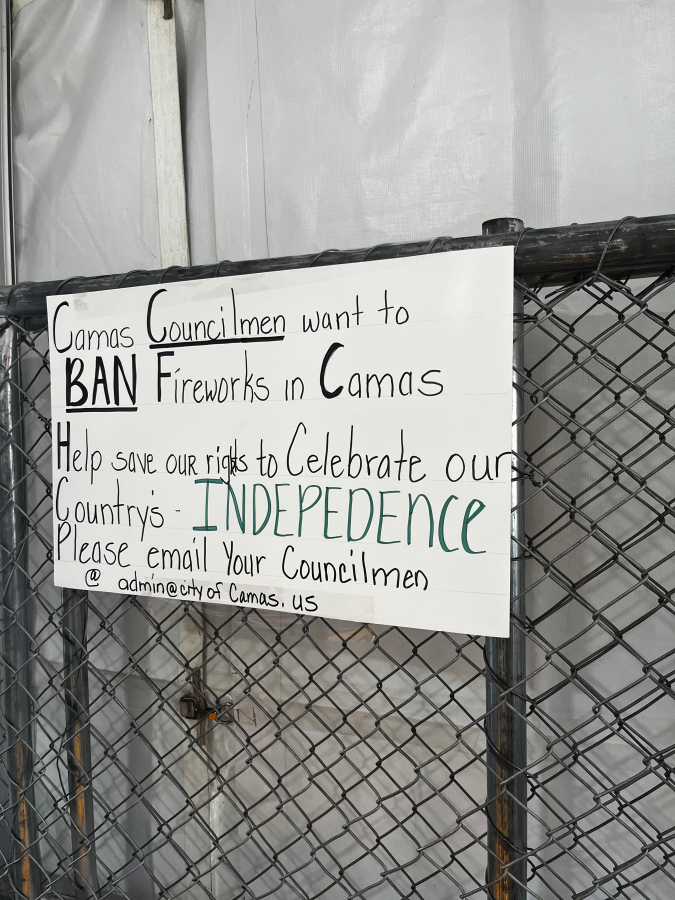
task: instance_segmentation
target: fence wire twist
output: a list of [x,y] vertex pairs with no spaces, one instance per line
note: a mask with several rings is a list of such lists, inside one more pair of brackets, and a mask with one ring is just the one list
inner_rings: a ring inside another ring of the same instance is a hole
[[[4,750],[0,781],[0,894],[22,897],[21,871],[38,872],[39,896],[263,900],[516,897],[508,876],[492,885],[487,880],[486,669],[483,638],[349,623],[241,608],[105,594],[60,593],[52,583],[52,505],[48,346],[46,336],[8,318],[1,338],[7,346],[16,337],[17,365],[5,362],[2,377],[19,391],[21,430],[3,430],[0,440],[20,455],[20,490],[2,474],[2,510],[13,504],[25,533],[17,547],[2,533],[2,585],[5,595],[13,577],[26,579],[23,601],[5,614],[2,633],[31,646],[22,664],[3,637],[2,728]],[[515,281],[523,297],[524,452],[514,463],[514,477],[524,480],[525,618],[513,624],[526,638],[525,721],[527,744],[527,896],[535,898],[662,898],[675,891],[673,803],[675,632],[673,597],[674,518],[675,277],[671,268],[657,278],[614,280],[601,272],[563,285]],[[38,841],[24,848],[12,838],[26,815],[36,817]],[[28,755],[21,785],[8,760],[17,741]],[[10,714],[22,702],[30,715],[18,730]],[[89,736],[92,760],[82,757],[81,742]]]

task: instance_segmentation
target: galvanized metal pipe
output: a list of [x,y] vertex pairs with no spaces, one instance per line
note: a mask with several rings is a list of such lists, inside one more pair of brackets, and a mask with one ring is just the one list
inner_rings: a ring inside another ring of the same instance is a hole
[[[40,863],[33,777],[34,755],[33,718],[30,669],[30,621],[24,560],[26,531],[23,478],[20,375],[17,328],[6,322],[1,338],[0,363],[2,382],[0,390],[0,586],[2,601],[3,704],[7,732],[6,767],[9,783],[10,830],[13,840],[13,858],[9,871],[16,896],[32,899],[40,895]],[[11,286],[15,280],[15,259],[13,211],[11,102],[12,98],[11,55],[12,13],[10,0],[0,0],[0,188],[2,196],[2,258],[4,283]]]
[[2,198],[2,221],[3,281],[5,285],[13,285],[15,281],[15,253],[13,207],[12,146],[12,84],[11,53],[12,17],[11,0],[0,0],[0,60],[1,64],[0,79],[0,187]]
[[[626,220],[540,229],[527,229],[520,244],[515,273],[519,278],[545,278],[548,284],[564,283],[575,277],[593,274],[601,260],[603,273],[616,278],[628,275],[660,275],[671,265],[675,238],[675,214]],[[191,280],[358,262],[365,259],[378,260],[488,247],[515,245],[520,237],[515,231],[491,234],[456,238],[444,237],[399,244],[384,244],[372,248],[340,251],[328,250],[318,254],[231,262],[149,271],[133,271],[123,274],[71,278],[39,283],[24,283],[12,288],[0,288],[0,313],[26,318],[25,326],[36,331],[46,324],[46,297],[59,293],[75,293]]]
[[[511,567],[511,625],[509,638],[486,638],[485,650],[487,682],[486,701],[488,852],[487,879],[488,889],[493,900],[525,900],[527,871],[525,854],[527,845],[525,696],[522,682],[525,675],[526,655],[525,633],[518,623],[524,622],[524,569],[522,559],[524,528],[522,508],[523,480],[517,476],[512,480]],[[523,390],[521,373],[523,369],[523,296],[517,290],[514,294],[513,411],[512,448],[514,455],[514,472],[518,471],[518,460],[523,458]],[[523,222],[517,219],[496,219],[483,223],[484,234],[517,233],[523,230]]]
[[34,758],[32,700],[30,670],[30,624],[24,563],[26,528],[23,484],[21,412],[17,336],[15,325],[6,324],[2,337],[0,364],[3,379],[0,395],[0,581],[2,599],[2,648],[4,667],[4,714],[7,730],[6,769],[9,782],[11,829],[14,844],[11,875],[17,896],[33,899],[40,895],[40,872],[33,776]]
[[66,748],[68,767],[70,815],[74,881],[82,896],[93,899],[98,895],[98,879],[95,854],[93,801],[91,775],[91,754],[87,641],[87,593],[69,589],[62,589],[62,619],[64,666],[64,690],[66,709]]

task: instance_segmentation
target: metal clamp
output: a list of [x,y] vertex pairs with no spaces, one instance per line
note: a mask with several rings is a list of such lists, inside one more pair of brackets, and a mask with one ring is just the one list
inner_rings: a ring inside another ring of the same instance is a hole
[[193,694],[188,694],[181,697],[179,705],[180,709],[180,715],[185,719],[192,721],[199,721],[207,719],[225,724],[233,723],[233,719],[229,711],[232,709],[233,704],[229,702],[224,703],[220,708],[211,707],[206,705],[202,696]]

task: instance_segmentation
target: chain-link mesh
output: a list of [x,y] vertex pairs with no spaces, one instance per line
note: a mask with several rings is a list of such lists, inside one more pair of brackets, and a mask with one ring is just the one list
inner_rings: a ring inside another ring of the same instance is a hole
[[[1,441],[21,444],[24,489],[19,525],[26,528],[25,547],[4,547],[3,568],[24,567],[28,588],[14,612],[5,612],[4,633],[30,633],[30,657],[18,671],[4,645],[1,860],[3,888],[15,898],[27,858],[39,870],[40,892],[62,897],[201,898],[263,900],[513,897],[507,880],[487,886],[486,670],[483,638],[349,623],[241,608],[104,594],[59,593],[52,580],[49,366],[46,334],[6,324],[3,341],[17,329],[23,438],[5,430]],[[525,480],[526,619],[513,624],[526,634],[527,892],[535,898],[659,898],[675,895],[673,800],[675,621],[673,617],[675,442],[673,424],[675,397],[674,276],[670,270],[656,279],[615,282],[602,275],[556,287],[516,282],[524,297],[524,452],[514,471]],[[20,796],[37,817],[37,841],[20,854],[17,792],[7,791],[16,774],[7,762],[19,740],[32,749]],[[19,735],[7,699],[17,685],[29,701],[29,720]],[[2,514],[23,495],[4,485]],[[3,390],[19,379],[5,366]],[[91,762],[80,751],[90,738]]]

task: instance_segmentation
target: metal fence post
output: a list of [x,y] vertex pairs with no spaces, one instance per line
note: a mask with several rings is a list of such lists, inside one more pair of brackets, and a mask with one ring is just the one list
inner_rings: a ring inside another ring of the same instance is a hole
[[24,508],[21,439],[22,435],[17,330],[13,324],[6,323],[2,342],[0,362],[3,380],[0,396],[0,431],[2,443],[0,449],[0,579],[3,609],[2,648],[4,664],[4,712],[7,730],[6,768],[9,781],[11,828],[14,843],[12,877],[16,895],[34,900],[40,894],[40,873],[33,777],[34,752],[33,748],[32,699],[30,688],[30,636],[26,578],[24,565],[26,526]]
[[[517,477],[512,480],[511,611],[510,638],[486,638],[485,649],[487,677],[486,702],[488,850],[487,877],[488,892],[492,900],[523,900],[526,896],[527,865],[524,855],[527,843],[525,698],[522,683],[525,674],[526,650],[524,631],[513,623],[524,619],[524,575],[521,550],[524,531],[522,508],[523,478]],[[522,380],[523,358],[523,296],[517,290],[514,294],[514,369],[512,449],[517,458],[522,455],[523,439],[522,414],[523,408]],[[523,231],[523,221],[513,218],[501,218],[483,222],[484,235]]]
[[98,894],[98,879],[95,855],[93,801],[91,778],[91,749],[89,703],[87,634],[87,593],[69,589],[62,589],[62,619],[64,666],[64,690],[66,713],[66,747],[69,781],[69,798],[73,863],[75,884],[86,898],[95,898]]
[[[13,844],[10,874],[16,895],[34,900],[40,893],[40,865],[33,778],[34,759],[30,667],[30,623],[24,562],[26,529],[23,475],[20,377],[17,327],[10,322],[5,321],[1,339],[0,358],[2,381],[0,388],[0,587],[2,594],[3,701],[7,736],[6,768],[9,785],[9,823]],[[12,81],[11,77],[12,13],[10,0],[0,0],[0,167],[2,263],[5,286],[15,284],[15,267],[12,167]]]

